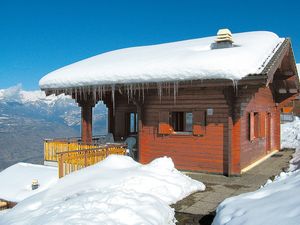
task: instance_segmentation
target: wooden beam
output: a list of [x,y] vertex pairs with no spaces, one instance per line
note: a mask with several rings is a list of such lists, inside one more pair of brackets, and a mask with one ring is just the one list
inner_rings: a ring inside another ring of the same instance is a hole
[[285,76],[293,76],[296,74],[292,71],[282,71],[282,74]]

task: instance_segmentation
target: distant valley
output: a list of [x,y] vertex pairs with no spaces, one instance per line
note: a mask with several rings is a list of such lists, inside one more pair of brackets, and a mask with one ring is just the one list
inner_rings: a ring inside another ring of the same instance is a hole
[[[9,166],[18,162],[43,163],[43,141],[45,138],[66,137],[76,137],[80,136],[80,109],[73,99],[64,95],[56,96],[50,96],[46,97],[44,93],[40,91],[26,91],[22,90],[21,84],[7,89],[0,89],[0,171]],[[107,110],[104,104],[98,103],[94,110],[94,134],[104,134],[107,130]]]

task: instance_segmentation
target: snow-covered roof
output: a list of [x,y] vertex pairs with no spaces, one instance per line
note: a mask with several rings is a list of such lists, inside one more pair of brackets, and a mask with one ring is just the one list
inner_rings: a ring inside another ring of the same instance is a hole
[[[17,163],[0,172],[0,183],[1,181],[0,190],[0,198],[5,200],[15,202],[19,202],[29,197],[47,189],[58,181],[58,172],[57,168],[48,166],[38,165],[27,163]],[[39,188],[32,190],[32,179],[37,179],[39,184]]]
[[144,83],[207,79],[225,79],[238,80],[250,74],[260,74],[276,50],[284,40],[272,32],[262,31],[250,32],[233,34],[233,47],[229,48],[215,49],[212,47],[215,42],[216,36],[149,46],[126,48],[101,54],[72,64],[59,69],[48,74],[41,79],[39,83],[41,89],[51,89],[102,85]]

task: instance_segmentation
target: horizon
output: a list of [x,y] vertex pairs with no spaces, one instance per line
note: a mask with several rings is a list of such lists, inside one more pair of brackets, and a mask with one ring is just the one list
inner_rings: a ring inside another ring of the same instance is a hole
[[156,44],[211,36],[215,36],[219,28],[227,27],[234,33],[261,30],[271,31],[282,37],[291,37],[296,61],[299,62],[300,52],[300,42],[297,38],[300,29],[299,25],[300,17],[297,10],[300,3],[293,1],[286,3],[285,10],[280,12],[281,17],[274,13],[278,11],[281,1],[276,0],[270,4],[258,1],[245,2],[233,1],[214,1],[214,3],[193,1],[183,3],[179,1],[143,1],[132,1],[128,2],[116,1],[104,3],[93,0],[87,2],[81,1],[72,2],[48,1],[41,3],[37,0],[33,0],[24,2],[16,0],[0,4],[0,27],[4,35],[0,36],[1,62],[0,74],[1,80],[0,89],[5,89],[21,83],[24,90],[39,90],[38,82],[45,74],[62,67],[89,57],[106,52],[123,48]]

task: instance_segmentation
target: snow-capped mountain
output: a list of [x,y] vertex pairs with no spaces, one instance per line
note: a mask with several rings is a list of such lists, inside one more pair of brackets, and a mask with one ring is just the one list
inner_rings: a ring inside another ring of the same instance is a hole
[[[63,94],[58,96],[52,95],[47,97],[44,92],[38,90],[34,91],[28,91],[22,90],[21,84],[14,86],[7,89],[0,89],[0,118],[0,123],[4,123],[1,120],[7,120],[9,116],[8,117],[4,111],[10,112],[11,116],[16,115],[14,114],[29,115],[35,114],[39,118],[46,118],[52,120],[58,120],[62,119],[62,122],[69,126],[80,126],[80,109],[73,99]],[[107,113],[105,106],[103,104],[99,103],[95,109],[94,123],[105,120]],[[18,111],[10,111],[16,108],[21,109]]]
[[[6,89],[0,89],[0,170],[16,162],[22,161],[35,163],[42,162],[43,158],[43,139],[47,138],[62,137],[75,137],[80,135],[80,109],[73,99],[67,96],[63,95],[56,96],[52,95],[46,97],[44,92],[40,91],[27,91],[23,90],[21,85],[17,85]],[[94,120],[93,122],[95,134],[102,134],[106,132],[107,128],[107,111],[104,104],[100,103],[94,108]]]

